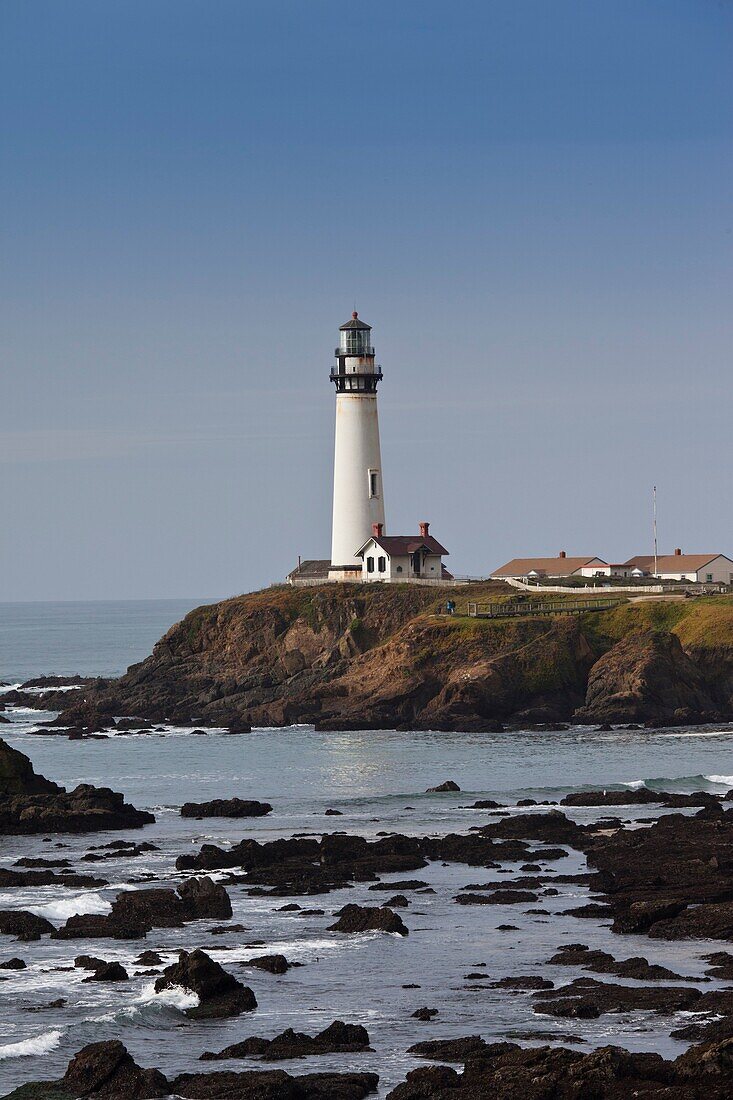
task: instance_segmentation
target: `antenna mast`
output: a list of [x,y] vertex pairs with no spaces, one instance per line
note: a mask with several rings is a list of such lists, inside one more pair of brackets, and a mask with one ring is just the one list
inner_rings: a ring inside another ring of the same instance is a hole
[[656,577],[658,570],[658,552],[657,529],[657,490],[656,485],[653,488],[653,529],[654,551],[654,572]]

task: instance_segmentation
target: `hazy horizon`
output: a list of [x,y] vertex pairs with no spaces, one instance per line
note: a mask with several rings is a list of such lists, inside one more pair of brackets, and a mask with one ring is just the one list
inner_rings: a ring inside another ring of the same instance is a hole
[[338,329],[355,306],[370,325],[384,376],[379,395],[387,529],[402,534],[429,519],[455,574],[484,575],[514,556],[585,553],[616,561],[651,550],[651,492],[658,485],[660,550],[733,554],[730,459],[732,214],[730,196],[733,5],[712,0],[558,0],[373,3],[279,0],[149,0],[102,6],[90,0],[6,0],[0,11],[0,125],[5,156],[0,176],[0,312],[4,363],[0,421],[0,601],[186,599],[186,592],[240,593],[282,580],[298,559],[329,556],[334,399],[328,376]]

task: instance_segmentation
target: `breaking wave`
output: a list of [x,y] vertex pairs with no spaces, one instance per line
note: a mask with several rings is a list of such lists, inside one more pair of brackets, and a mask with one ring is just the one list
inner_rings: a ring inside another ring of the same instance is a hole
[[43,1055],[57,1048],[60,1042],[63,1032],[58,1030],[53,1030],[25,1040],[0,1046],[0,1060],[23,1057]]
[[58,900],[35,906],[28,906],[30,911],[49,920],[55,920],[64,921],[71,916],[76,915],[108,914],[111,909],[111,903],[103,898],[100,894],[92,892]]
[[697,774],[692,776],[672,777],[657,777],[625,782],[619,786],[629,789],[639,789],[644,787],[653,791],[666,791],[674,793],[690,793],[698,791],[708,791],[712,793],[721,793],[717,788],[722,788],[727,791],[733,787],[733,775],[711,774]]

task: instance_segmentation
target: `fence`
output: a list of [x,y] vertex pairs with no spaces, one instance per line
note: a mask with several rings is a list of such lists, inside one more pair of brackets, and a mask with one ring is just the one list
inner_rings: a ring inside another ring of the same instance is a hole
[[470,617],[481,618],[502,618],[544,614],[581,614],[609,610],[625,602],[623,599],[611,599],[572,601],[557,602],[545,601],[537,603],[486,603],[468,602],[467,612]]

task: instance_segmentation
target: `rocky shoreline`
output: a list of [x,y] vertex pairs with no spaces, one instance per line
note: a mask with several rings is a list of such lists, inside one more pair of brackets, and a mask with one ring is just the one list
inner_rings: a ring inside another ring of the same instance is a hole
[[[442,614],[445,599],[430,589],[405,586],[327,585],[308,589],[274,588],[195,609],[161,639],[150,656],[117,680],[78,681],[60,692],[50,678],[41,678],[3,696],[5,703],[63,712],[42,733],[82,738],[107,730],[125,734],[165,722],[244,733],[252,727],[311,723],[321,730],[378,729],[489,731],[508,727],[549,729],[564,723],[631,725],[652,728],[733,720],[733,596],[624,604],[610,611],[573,616],[560,615],[488,620]],[[499,581],[459,588],[459,611],[470,601],[521,602],[523,596]]]
[[[238,944],[246,940],[246,928],[236,923],[230,895],[234,889],[297,918],[306,912],[322,914],[325,932],[355,942],[370,936],[368,951],[378,951],[382,935],[396,942],[412,940],[420,900],[436,891],[428,882],[430,866],[464,866],[470,873],[452,900],[480,927],[494,905],[549,916],[546,906],[570,886],[591,889],[588,903],[565,910],[583,931],[604,923],[618,939],[619,951],[599,950],[581,942],[559,942],[540,972],[497,974],[478,964],[461,979],[479,995],[483,989],[528,998],[536,1017],[572,1026],[574,1034],[553,1033],[553,1042],[527,1047],[513,1041],[490,1042],[477,1034],[440,1036],[442,1010],[427,1003],[412,1014],[434,1034],[405,1048],[405,1056],[425,1061],[385,1094],[392,1100],[550,1097],[619,1100],[633,1095],[685,1100],[729,1097],[733,1043],[733,984],[733,955],[724,950],[733,937],[733,796],[641,790],[573,792],[558,805],[505,805],[486,799],[475,804],[476,824],[467,831],[425,835],[395,833],[369,838],[347,830],[261,840],[246,836],[227,847],[205,841],[196,851],[177,854],[175,887],[138,880],[134,889],[119,889],[107,913],[71,914],[61,923],[18,908],[0,911],[0,938],[21,953],[0,962],[0,972],[24,974],[37,944],[48,940],[78,944],[75,965],[86,983],[127,985],[138,975],[149,975],[158,994],[178,990],[190,998],[181,1009],[182,1023],[257,1017],[259,996],[248,983],[255,973],[284,976],[296,964],[264,942],[252,945],[241,980],[227,960],[199,947],[183,950],[171,960],[141,943],[155,930],[198,929],[201,922],[217,922],[205,932]],[[312,1100],[356,1100],[379,1091],[380,1050],[367,1028],[341,1018],[310,1034],[290,1028],[272,1035],[245,1023],[236,1042],[192,1052],[190,1068],[173,1076],[156,1067],[141,1066],[118,1039],[84,1045],[60,1078],[29,1082],[5,1094],[13,1100],[142,1100],[173,1095],[194,1100],[266,1100],[291,1097]],[[607,1016],[651,1013],[665,1020],[673,1037],[694,1044],[674,1059],[606,1046],[578,1051],[586,1023]],[[25,755],[0,742],[0,779],[18,817],[47,798],[54,807],[55,835],[79,835],[78,807],[58,808],[61,788],[35,772]],[[2,889],[27,888],[39,880],[62,888],[103,882],[61,856],[22,858],[0,871]],[[686,974],[622,950],[628,934],[655,942],[719,941],[721,950],[700,952],[697,974]],[[333,1056],[365,1056],[369,1068],[333,1071],[258,1068],[258,1064]],[[96,864],[157,849],[153,843],[124,841],[91,846],[83,858]],[[265,802],[219,799],[211,812],[239,815],[243,804],[278,812]],[[115,944],[136,943],[135,970],[107,956]],[[94,811],[85,822],[88,832],[117,827]],[[445,781],[432,788],[437,798],[459,796],[456,783]],[[557,871],[570,851],[582,862],[579,873]],[[658,815],[646,822],[617,816],[641,808]],[[345,891],[355,899],[333,908],[328,895]],[[134,808],[123,803],[129,826],[143,824]],[[564,982],[553,978],[560,967],[582,974]],[[195,1068],[195,1061],[227,1063],[220,1071]],[[601,814],[592,820],[575,820],[577,812]],[[543,1034],[537,1029],[526,1036],[535,1045]]]

